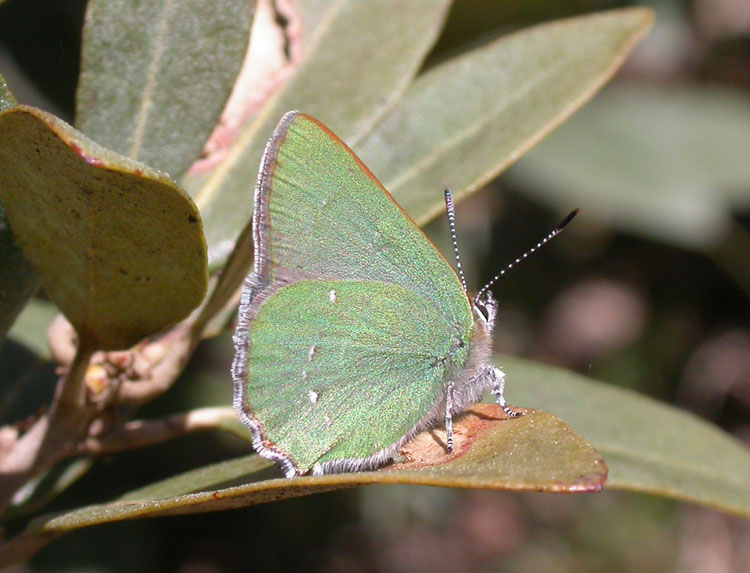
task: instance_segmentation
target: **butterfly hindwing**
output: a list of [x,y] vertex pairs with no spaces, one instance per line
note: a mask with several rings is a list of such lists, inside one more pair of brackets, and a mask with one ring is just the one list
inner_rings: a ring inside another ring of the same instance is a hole
[[264,437],[289,456],[300,471],[306,472],[317,460],[363,458],[396,442],[426,413],[442,390],[446,372],[465,361],[468,348],[454,339],[451,326],[422,296],[398,286],[379,282],[314,280],[296,282],[277,291],[260,308],[250,329],[246,393],[253,415],[262,422]]

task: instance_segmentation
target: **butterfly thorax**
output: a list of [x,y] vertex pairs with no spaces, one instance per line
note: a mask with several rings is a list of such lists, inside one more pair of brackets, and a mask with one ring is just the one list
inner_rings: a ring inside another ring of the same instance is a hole
[[[492,331],[497,311],[497,302],[490,296],[477,304],[473,304],[472,309],[474,317],[468,350],[463,359],[453,371],[446,373],[445,385],[453,383],[455,390],[453,413],[460,413],[472,404],[480,400],[484,391],[490,389],[490,372],[494,367],[489,364],[492,353]],[[440,408],[444,407],[445,399],[444,394],[436,405],[436,419],[440,422]]]

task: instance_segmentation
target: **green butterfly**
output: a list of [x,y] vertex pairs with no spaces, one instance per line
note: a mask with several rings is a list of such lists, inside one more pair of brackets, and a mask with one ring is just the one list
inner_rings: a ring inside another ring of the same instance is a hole
[[281,119],[264,152],[255,193],[253,224],[255,266],[244,285],[234,341],[236,352],[232,370],[235,387],[234,405],[243,423],[251,430],[254,449],[262,456],[279,464],[286,476],[368,470],[387,464],[399,447],[421,431],[446,423],[448,450],[452,445],[452,417],[477,401],[489,389],[509,417],[515,415],[504,399],[504,372],[489,364],[497,304],[486,286],[472,301],[457,273],[360,160],[339,138],[313,118],[292,110]]

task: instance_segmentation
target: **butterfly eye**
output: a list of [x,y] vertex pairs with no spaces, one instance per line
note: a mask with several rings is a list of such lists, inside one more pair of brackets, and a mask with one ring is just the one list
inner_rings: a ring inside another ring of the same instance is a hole
[[485,301],[480,299],[476,299],[474,304],[475,308],[482,316],[486,323],[489,319],[489,312]]
[[474,307],[476,312],[487,327],[491,330],[494,326],[495,319],[497,314],[497,303],[489,290],[479,294],[474,300]]

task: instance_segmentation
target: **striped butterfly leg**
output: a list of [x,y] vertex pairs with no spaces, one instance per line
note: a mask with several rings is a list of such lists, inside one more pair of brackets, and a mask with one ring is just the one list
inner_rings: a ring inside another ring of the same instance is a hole
[[[497,404],[501,407],[508,418],[519,417],[521,413],[512,410],[505,400],[504,394],[505,374],[498,368],[491,366],[487,366],[476,376],[471,379],[469,386],[489,387],[491,393],[495,398]],[[453,452],[453,407],[456,400],[455,391],[455,382],[451,380],[446,387],[445,411],[446,448],[448,452]]]
[[453,426],[452,413],[455,387],[455,383],[452,381],[448,383],[446,390],[445,420],[446,440],[446,448],[450,454],[453,450]]
[[491,393],[495,398],[496,402],[503,410],[506,415],[510,418],[519,416],[520,413],[512,410],[507,403],[504,396],[505,374],[503,371],[498,368],[490,366],[487,371],[491,384]]

